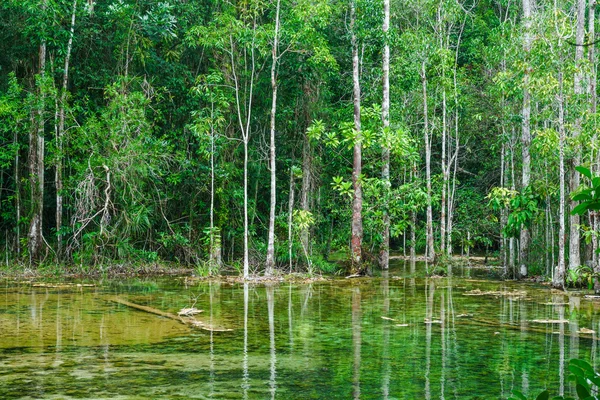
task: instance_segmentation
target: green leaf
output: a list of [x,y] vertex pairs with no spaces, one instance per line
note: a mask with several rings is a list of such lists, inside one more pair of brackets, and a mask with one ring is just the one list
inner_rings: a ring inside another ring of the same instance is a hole
[[548,390],[545,390],[539,394],[536,398],[536,400],[548,400],[550,396]]
[[589,390],[582,385],[578,383],[576,386],[576,391],[580,399],[585,399],[589,397],[590,397],[590,395]]
[[527,399],[521,392],[517,390],[513,390],[512,392],[516,399],[521,400],[527,400]]
[[587,168],[582,166],[579,166],[575,167],[576,170],[586,177],[590,179],[592,179],[592,175],[590,170]]
[[576,195],[571,199],[574,201],[588,201],[592,200],[592,198],[589,193],[585,192],[583,192]]
[[591,374],[595,374],[595,372],[591,365],[587,362],[583,360],[579,359],[571,359],[569,363],[571,365],[577,366],[578,367],[582,370]]
[[591,203],[588,201],[581,203],[574,208],[571,212],[571,215],[581,215],[585,213],[588,210]]

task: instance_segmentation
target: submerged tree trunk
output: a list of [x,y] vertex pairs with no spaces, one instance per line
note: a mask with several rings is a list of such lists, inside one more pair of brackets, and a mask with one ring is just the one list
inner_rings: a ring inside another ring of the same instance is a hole
[[[390,228],[389,203],[388,199],[390,186],[390,149],[384,144],[382,151],[382,177],[385,193],[384,195],[386,199],[383,212],[383,221],[382,242],[379,257],[379,264],[382,269],[389,269],[389,242]],[[384,43],[382,68],[383,80],[382,119],[384,134],[384,138],[388,133],[390,124],[389,115],[390,102],[389,93],[389,70],[390,50],[387,37],[389,29],[390,19],[390,0],[384,0],[384,17],[382,31],[383,29]]]
[[[523,80],[523,96],[522,119],[522,135],[521,139],[522,145],[522,189],[525,189],[530,183],[531,168],[530,147],[531,142],[530,125],[531,104],[529,88],[529,66],[526,67]],[[523,0],[523,17],[525,33],[524,42],[524,50],[526,61],[526,65],[529,61],[529,55],[531,48],[531,11],[532,7],[531,0]],[[520,269],[520,275],[523,277],[528,275],[527,261],[530,233],[526,226],[522,226],[520,233],[520,249],[519,253]]]
[[353,154],[353,171],[352,175],[353,191],[353,197],[351,233],[352,273],[358,273],[361,267],[362,261],[362,238],[363,234],[362,217],[362,185],[361,181],[362,167],[361,118],[361,93],[359,77],[359,63],[357,39],[355,29],[355,1],[352,0],[351,4],[350,19],[351,40],[352,48],[353,80],[354,121],[356,135]]
[[277,99],[277,91],[278,87],[276,74],[277,70],[278,54],[279,27],[280,21],[280,0],[277,0],[276,7],[276,14],[274,40],[272,50],[271,82],[272,94],[271,119],[270,124],[270,183],[271,187],[270,194],[270,204],[269,223],[268,240],[265,275],[270,277],[273,273],[275,264],[275,250],[274,246],[275,236],[275,220],[276,198],[276,157],[275,134]]

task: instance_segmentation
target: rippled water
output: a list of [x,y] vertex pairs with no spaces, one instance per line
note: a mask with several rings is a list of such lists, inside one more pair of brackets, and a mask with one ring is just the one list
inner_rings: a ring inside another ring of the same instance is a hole
[[[187,282],[180,278],[94,282],[95,286],[34,287],[31,283],[3,282],[0,291],[0,398],[107,398],[148,399],[221,398],[339,399],[358,398],[417,399],[477,399],[506,398],[514,388],[531,393],[547,387],[554,393],[572,393],[565,364],[573,357],[583,358],[598,366],[597,334],[585,330],[600,330],[599,303],[528,284],[477,279],[471,269],[455,269],[453,277],[424,279],[420,266],[397,262],[385,277],[342,279],[308,284],[282,284],[270,286]],[[190,305],[205,311],[196,318],[218,331],[192,328],[177,321],[119,304],[115,298],[173,313]]]

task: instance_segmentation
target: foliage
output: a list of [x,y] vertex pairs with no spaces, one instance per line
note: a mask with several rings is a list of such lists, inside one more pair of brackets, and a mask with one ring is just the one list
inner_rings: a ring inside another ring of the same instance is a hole
[[[592,400],[600,398],[596,393],[594,387],[596,388],[600,387],[600,374],[594,370],[588,362],[580,359],[571,359],[569,362],[570,380],[574,381],[577,395],[577,399],[584,400]],[[520,392],[515,390],[509,400],[527,400],[527,398]],[[535,397],[536,400],[543,400],[550,399],[550,394],[547,389],[545,390]],[[562,400],[574,399],[572,397],[556,396],[551,399]]]

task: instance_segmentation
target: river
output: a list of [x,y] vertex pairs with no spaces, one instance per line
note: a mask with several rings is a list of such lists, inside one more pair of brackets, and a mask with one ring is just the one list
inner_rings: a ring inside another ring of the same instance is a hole
[[[488,272],[455,267],[448,277],[424,278],[424,265],[395,260],[388,274],[371,278],[335,279],[310,283],[262,285],[191,281],[183,278],[161,278],[50,283],[2,281],[0,288],[0,399],[86,399],[232,399],[338,399],[476,399],[507,398],[515,388],[531,395],[547,387],[554,394],[574,394],[567,366],[569,358],[584,358],[598,368],[597,332],[600,328],[600,304],[577,294],[564,294],[533,283],[502,282],[485,278]],[[195,307],[204,311],[195,316],[201,327],[191,327],[177,320],[126,306],[127,302],[174,314],[183,308]]]

